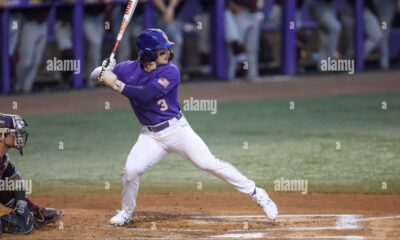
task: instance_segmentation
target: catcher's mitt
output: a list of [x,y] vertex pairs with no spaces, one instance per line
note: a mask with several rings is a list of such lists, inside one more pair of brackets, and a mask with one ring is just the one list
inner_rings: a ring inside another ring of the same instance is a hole
[[23,206],[17,205],[15,209],[13,210],[8,214],[4,215],[0,218],[1,220],[1,224],[4,232],[15,234],[28,234],[32,231],[34,227],[32,217],[30,212],[26,206],[25,207]]

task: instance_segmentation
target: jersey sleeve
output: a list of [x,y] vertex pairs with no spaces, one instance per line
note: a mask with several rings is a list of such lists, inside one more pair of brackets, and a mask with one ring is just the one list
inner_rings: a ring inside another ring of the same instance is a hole
[[180,77],[179,70],[174,66],[170,66],[167,68],[159,74],[152,80],[150,84],[154,85],[157,88],[165,95],[167,94],[173,89],[178,86],[180,81]]
[[124,75],[123,73],[126,68],[126,67],[128,63],[129,62],[124,62],[117,64],[114,68],[112,72],[115,74],[116,74],[118,80],[122,81],[122,82],[126,83],[126,82],[123,76]]

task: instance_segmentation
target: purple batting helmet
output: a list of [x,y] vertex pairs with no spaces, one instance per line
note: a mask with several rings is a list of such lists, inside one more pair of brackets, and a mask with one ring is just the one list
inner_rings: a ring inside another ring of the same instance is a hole
[[[158,29],[147,29],[141,33],[137,39],[136,44],[136,46],[138,50],[140,59],[143,61],[155,61],[158,57],[155,51],[161,49],[168,49],[176,43],[169,41],[168,37],[167,36],[162,30]],[[171,50],[171,56],[170,60],[172,60],[173,54]]]

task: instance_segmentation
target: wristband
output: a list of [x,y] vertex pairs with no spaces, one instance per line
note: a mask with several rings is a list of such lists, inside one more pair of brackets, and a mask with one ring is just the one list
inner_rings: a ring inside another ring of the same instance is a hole
[[124,83],[117,79],[112,87],[112,89],[120,93],[122,93],[123,89],[124,89],[125,85]]

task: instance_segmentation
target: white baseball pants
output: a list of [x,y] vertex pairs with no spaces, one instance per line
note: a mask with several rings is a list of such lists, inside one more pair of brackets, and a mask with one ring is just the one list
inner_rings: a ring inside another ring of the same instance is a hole
[[145,127],[142,128],[141,133],[131,151],[127,159],[122,179],[122,209],[128,212],[132,212],[136,206],[136,200],[138,193],[140,176],[148,169],[157,163],[170,152],[175,152],[191,162],[200,169],[208,172],[230,184],[239,191],[250,196],[253,192],[255,188],[255,183],[244,176],[235,167],[228,163],[218,159],[211,153],[209,149],[203,141],[193,130],[188,123],[184,116],[180,120],[174,119],[169,121],[171,126],[159,132],[151,132]]

